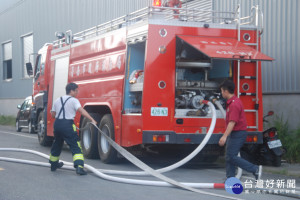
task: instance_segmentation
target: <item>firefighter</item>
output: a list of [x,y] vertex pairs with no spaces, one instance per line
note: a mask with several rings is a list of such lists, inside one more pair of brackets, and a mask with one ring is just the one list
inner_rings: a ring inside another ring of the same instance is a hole
[[79,138],[77,134],[76,127],[73,121],[77,111],[81,113],[85,117],[89,119],[94,125],[96,122],[81,106],[80,102],[75,98],[78,93],[78,85],[74,83],[69,83],[66,87],[66,95],[59,98],[54,102],[51,110],[51,114],[52,118],[55,118],[54,127],[54,141],[51,150],[50,158],[49,162],[51,165],[51,171],[55,171],[57,168],[61,168],[63,166],[63,162],[59,162],[59,157],[61,153],[62,147],[65,141],[69,146],[73,156],[74,168],[76,168],[76,173],[79,175],[87,175],[86,171],[83,169],[84,163],[84,159],[79,141],[78,140]]
[[262,167],[255,165],[240,157],[238,157],[238,153],[246,140],[247,134],[246,129],[247,131],[247,125],[244,110],[242,103],[240,99],[234,95],[235,84],[230,80],[226,80],[220,85],[222,96],[227,100],[226,105],[226,128],[225,132],[219,141],[219,145],[223,147],[226,142],[226,178],[235,177],[235,170],[236,166],[237,166],[249,172],[252,172],[256,179],[257,180],[261,178],[262,171]]

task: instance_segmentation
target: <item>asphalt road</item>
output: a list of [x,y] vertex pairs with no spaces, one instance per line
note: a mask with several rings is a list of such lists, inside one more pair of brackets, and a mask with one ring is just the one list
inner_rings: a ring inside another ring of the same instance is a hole
[[[223,199],[223,198],[200,194],[173,187],[164,187],[133,185],[109,181],[101,179],[90,173],[86,176],[77,176],[74,171],[66,170],[59,170],[51,173],[50,168],[0,161],[0,200],[56,200],[60,199],[81,200],[128,200],[161,200],[175,200],[180,199],[189,200],[202,199],[200,200]],[[186,165],[176,170],[163,174],[177,181],[184,182],[221,183],[225,175],[224,163],[218,163],[216,164],[192,164]],[[22,148],[29,149],[49,154],[50,147],[43,147],[39,145],[36,134],[28,134],[26,128],[19,133],[15,132],[13,128],[0,126],[0,148]],[[271,194],[259,194],[255,191],[248,194],[244,192],[239,195],[228,194],[225,190],[217,189],[206,189],[202,191],[243,199],[247,199],[251,200],[264,199],[280,200],[285,199],[295,199],[290,197]],[[133,170],[137,170],[137,168],[125,160],[117,164],[112,165],[104,164],[99,160],[85,159],[86,163],[100,169]],[[141,159],[147,164],[154,168],[160,168],[176,162],[176,158],[172,158],[147,155]],[[7,157],[46,162],[48,161],[38,156],[24,153],[0,151],[0,157]],[[286,177],[281,175],[265,174],[261,177],[265,180],[282,180],[295,179],[296,185],[296,193],[291,196],[299,196],[300,184],[300,180],[293,177]],[[60,159],[67,161],[72,162],[72,156],[68,148],[64,148]],[[252,174],[244,173],[242,183],[247,179],[254,181]],[[153,180],[157,180],[155,177],[125,177],[129,178]],[[287,189],[286,184],[283,188]]]

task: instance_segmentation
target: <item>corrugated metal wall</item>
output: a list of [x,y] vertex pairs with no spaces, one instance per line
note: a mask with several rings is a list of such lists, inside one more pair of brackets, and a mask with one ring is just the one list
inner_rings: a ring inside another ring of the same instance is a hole
[[298,13],[300,9],[300,4],[299,0],[223,0],[214,0],[213,6],[215,10],[222,10],[226,11],[231,10],[236,10],[237,4],[241,4],[241,16],[248,16],[252,5],[259,5],[264,13],[264,33],[262,37],[262,52],[276,59],[273,63],[266,62],[262,62],[263,82],[263,91],[265,94],[272,93],[300,93],[300,42],[299,38],[300,32],[300,14]]
[[[21,0],[10,8],[0,13],[0,25],[1,29],[6,31],[0,31],[0,44],[6,41],[12,41],[12,66],[13,64],[12,80],[8,81],[4,81],[0,78],[0,99],[15,98],[22,98],[31,94],[32,90],[32,79],[25,76],[22,67],[23,63],[22,46],[22,36],[29,34],[33,34],[34,51],[36,52],[47,42],[51,42],[56,39],[54,35],[55,31],[62,31],[71,30],[75,33],[84,30],[113,19],[122,16],[150,5],[153,0]],[[211,1],[203,0],[192,1],[188,0],[191,3],[196,2],[200,3],[206,9],[211,9]],[[0,77],[3,78],[3,57],[2,48],[0,48]]]
[[[13,60],[13,80],[9,82],[0,81],[0,98],[15,98],[24,97],[31,93],[32,87],[32,79],[23,79],[22,60],[22,43],[21,36],[33,32],[34,48],[36,52],[44,43],[55,40],[54,31],[65,31],[70,29],[75,33],[147,6],[151,0],[20,0],[20,2],[10,9],[0,13],[0,26],[2,31],[0,31],[0,44],[6,41],[12,40]],[[257,4],[261,6],[265,16],[265,31],[262,37],[262,52],[276,59],[276,61],[269,63],[263,62],[263,91],[266,93],[300,93],[300,41],[297,36],[300,35],[300,23],[298,11],[300,10],[300,4],[299,0],[213,0],[213,10],[234,11],[239,2],[242,8],[241,15],[249,15],[250,7]],[[2,47],[0,50],[0,77],[3,77],[3,51]],[[194,1],[206,3],[211,1],[199,0]],[[20,92],[15,92],[15,88],[20,88]]]
[[[8,9],[0,13],[0,28],[1,26],[0,36],[0,99],[17,98],[24,98],[32,93],[32,79],[25,78],[22,65],[23,61],[22,48],[22,41],[21,36],[31,33],[33,34],[34,51],[36,52],[47,42],[51,42],[56,39],[54,35],[55,31],[62,31],[71,30],[75,33],[110,20],[145,7],[149,5],[149,0],[21,0],[9,9]],[[2,45],[4,41],[12,40],[12,52],[13,78],[9,81],[3,81],[3,50]]]

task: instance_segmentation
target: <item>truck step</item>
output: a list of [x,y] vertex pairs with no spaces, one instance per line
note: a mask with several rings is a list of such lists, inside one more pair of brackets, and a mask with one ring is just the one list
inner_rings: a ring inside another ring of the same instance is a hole
[[256,96],[256,93],[240,93],[240,96]]
[[256,79],[256,77],[254,76],[240,76],[240,79]]

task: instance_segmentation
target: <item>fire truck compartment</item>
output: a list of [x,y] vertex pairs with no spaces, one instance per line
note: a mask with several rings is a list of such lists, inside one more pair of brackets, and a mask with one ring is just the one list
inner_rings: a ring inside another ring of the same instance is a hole
[[141,113],[141,107],[143,87],[144,76],[145,50],[146,42],[144,41],[138,41],[140,42],[132,43],[128,44],[127,57],[126,69],[125,80],[124,105],[123,109],[125,114],[134,113]]
[[[206,118],[211,118],[211,112],[208,106],[199,104],[200,100],[210,100],[213,98],[219,97],[223,105],[225,105],[225,100],[220,96],[219,85],[223,80],[232,76],[231,70],[232,66],[232,62],[227,60],[218,60],[212,59],[201,52],[197,49],[178,37],[176,39],[176,73],[175,96],[175,118],[193,118],[197,117]],[[217,118],[222,118],[221,112],[217,109]]]
[[[219,88],[220,83],[225,79],[232,78],[233,74],[234,65],[237,59],[238,60],[250,62],[263,60],[272,61],[273,59],[250,47],[240,42],[233,38],[192,36],[180,35],[176,37],[176,77],[175,100],[175,117],[178,118],[211,117],[211,112],[207,106],[199,104],[200,100],[210,100],[218,97],[225,109],[225,101],[221,96]],[[217,109],[217,118],[223,118],[220,111]]]

